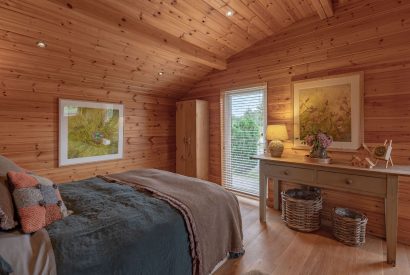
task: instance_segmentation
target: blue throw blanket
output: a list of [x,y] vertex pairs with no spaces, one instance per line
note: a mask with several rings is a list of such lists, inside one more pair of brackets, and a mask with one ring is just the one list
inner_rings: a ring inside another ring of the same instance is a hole
[[68,209],[73,210],[74,214],[60,221],[53,223],[46,228],[48,232],[52,243],[59,275],[64,274],[147,274],[151,275],[160,274],[192,274],[192,265],[187,231],[181,214],[167,203],[144,193],[138,192],[130,187],[106,182],[99,178],[91,178],[91,179],[60,185],[60,191]]

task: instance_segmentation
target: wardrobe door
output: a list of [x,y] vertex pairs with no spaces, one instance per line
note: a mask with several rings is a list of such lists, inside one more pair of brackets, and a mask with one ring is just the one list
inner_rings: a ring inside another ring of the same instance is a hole
[[201,179],[208,180],[209,168],[209,117],[208,102],[206,101],[198,100],[196,106],[196,177]]
[[196,130],[196,101],[195,100],[191,101],[187,101],[185,108],[185,138],[186,136],[185,143],[185,176],[197,177],[196,154],[196,137],[197,139]]
[[196,102],[194,99],[193,101],[177,102],[177,127],[176,131],[177,147],[177,165],[176,172],[187,176],[196,177]]
[[184,102],[177,102],[176,107],[177,111],[176,112],[176,171],[177,173],[185,175],[185,140],[185,106]]

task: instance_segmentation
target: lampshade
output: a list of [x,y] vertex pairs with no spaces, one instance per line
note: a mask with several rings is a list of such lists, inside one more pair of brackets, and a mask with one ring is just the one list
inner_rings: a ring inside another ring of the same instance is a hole
[[283,141],[288,139],[288,137],[287,130],[285,125],[268,125],[267,129],[266,130],[266,139],[269,140],[279,140]]

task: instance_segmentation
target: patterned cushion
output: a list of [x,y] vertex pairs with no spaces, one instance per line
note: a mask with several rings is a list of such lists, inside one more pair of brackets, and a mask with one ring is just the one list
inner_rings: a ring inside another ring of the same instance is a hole
[[[41,184],[50,186],[54,186],[55,184],[49,179],[35,174],[31,172],[26,172],[29,174],[33,177]],[[73,213],[72,211],[68,210],[67,209],[64,203],[63,203],[60,208],[62,212],[63,218],[68,216]]]
[[0,156],[0,176],[5,177],[9,171],[21,172],[24,171],[24,170],[9,159],[1,155]]
[[37,231],[55,221],[63,218],[64,217],[63,213],[66,212],[66,208],[61,198],[57,185],[43,182],[35,176],[22,172],[16,172],[12,171],[7,174],[12,187],[12,195],[16,206],[23,232],[30,233]]
[[0,175],[0,229],[4,230],[8,230],[14,228],[17,224],[15,220],[14,219],[14,210],[12,198],[10,193],[6,179],[6,177],[1,177]]

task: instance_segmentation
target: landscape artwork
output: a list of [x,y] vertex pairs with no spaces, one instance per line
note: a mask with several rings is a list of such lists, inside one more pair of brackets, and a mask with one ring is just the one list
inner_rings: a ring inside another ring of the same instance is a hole
[[358,75],[330,78],[326,79],[297,82],[293,84],[294,100],[294,128],[295,134],[294,143],[295,147],[304,147],[302,141],[307,135],[319,132],[324,132],[333,137],[333,143],[330,149],[356,149],[360,146],[361,142],[361,74],[356,74]]
[[66,100],[60,100],[60,166],[74,164],[122,158],[123,136],[123,106],[119,104]]

